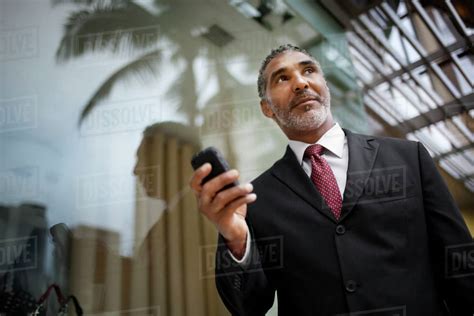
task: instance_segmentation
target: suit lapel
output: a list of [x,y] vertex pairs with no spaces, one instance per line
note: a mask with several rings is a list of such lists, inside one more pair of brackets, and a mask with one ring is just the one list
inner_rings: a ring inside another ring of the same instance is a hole
[[373,168],[379,145],[377,141],[372,137],[355,134],[343,128],[347,138],[349,159],[346,185],[343,198],[343,204],[340,221],[342,220],[350,213],[362,194],[365,186]]
[[272,173],[282,182],[321,213],[335,223],[336,220],[328,207],[310,179],[299,164],[291,148],[287,146],[286,152],[282,159],[276,162],[272,169]]

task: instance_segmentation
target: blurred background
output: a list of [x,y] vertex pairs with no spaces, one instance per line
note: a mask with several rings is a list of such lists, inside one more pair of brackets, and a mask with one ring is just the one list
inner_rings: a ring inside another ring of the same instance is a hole
[[[0,0],[0,314],[24,313],[36,308],[36,302],[52,283],[60,291],[45,297],[41,313],[55,316],[70,295],[75,295],[86,315],[229,315],[216,293],[213,274],[217,234],[215,228],[199,215],[188,182],[192,171],[189,162],[192,154],[209,144],[220,148],[232,166],[241,170],[241,181],[250,181],[283,155],[287,141],[278,127],[260,113],[256,84],[259,65],[271,49],[287,42],[305,48],[321,62],[331,91],[333,112],[340,125],[356,132],[421,141],[428,149],[474,234],[474,139],[473,50],[474,4],[470,1],[246,0],[63,0]],[[70,300],[69,314],[74,315],[74,307]],[[268,315],[277,315],[275,305]]]

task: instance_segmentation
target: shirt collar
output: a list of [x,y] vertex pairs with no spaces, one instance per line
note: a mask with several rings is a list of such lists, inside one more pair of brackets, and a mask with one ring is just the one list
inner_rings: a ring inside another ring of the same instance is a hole
[[[342,158],[343,154],[343,150],[345,141],[345,134],[341,127],[336,122],[315,144],[320,144],[333,154],[339,158]],[[289,146],[293,151],[297,158],[299,163],[301,164],[303,160],[304,153],[307,147],[314,144],[310,144],[304,142],[293,140],[289,140]]]

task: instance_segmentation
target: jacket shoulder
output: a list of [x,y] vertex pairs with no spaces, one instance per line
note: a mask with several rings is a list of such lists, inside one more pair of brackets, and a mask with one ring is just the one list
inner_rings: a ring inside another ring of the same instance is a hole
[[271,171],[274,166],[273,164],[273,166],[269,168],[258,176],[253,180],[251,181],[254,186],[264,186],[269,184],[269,182],[273,180],[273,175],[272,177]]
[[380,144],[383,145],[393,146],[398,147],[406,148],[407,146],[410,147],[417,147],[419,142],[411,140],[393,137],[383,136],[377,136],[369,135],[354,133],[350,132],[351,136],[368,140],[366,141],[374,140]]

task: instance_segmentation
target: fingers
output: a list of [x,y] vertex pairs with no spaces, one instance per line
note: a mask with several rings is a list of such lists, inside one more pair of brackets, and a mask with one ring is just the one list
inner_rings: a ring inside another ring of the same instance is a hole
[[[203,185],[201,191],[200,198],[203,204],[209,204],[216,196],[218,192],[227,185],[237,181],[239,176],[238,171],[234,169],[226,172],[212,179]],[[242,186],[237,186],[240,187]]]
[[[254,202],[257,199],[257,195],[255,193],[251,193],[237,199],[228,204],[223,211],[224,212],[235,212],[240,206]],[[245,215],[241,214],[239,215],[241,215],[245,217]]]
[[244,196],[236,199],[230,203],[216,215],[220,218],[225,217],[226,217],[230,218],[233,213],[239,214],[243,218],[245,218],[246,214],[244,212],[243,214],[239,212],[242,206],[253,202],[257,199],[257,195],[253,193]]
[[190,181],[190,185],[193,190],[194,191],[198,201],[200,211],[205,214],[212,216],[224,210],[230,211],[230,210],[234,211],[242,205],[253,202],[256,198],[256,194],[250,194],[254,188],[250,183],[238,185],[225,190],[222,190],[225,186],[238,180],[239,174],[237,170],[230,170],[210,180],[202,185],[203,179],[211,173],[212,166],[208,163],[207,163],[196,169]]
[[211,172],[212,168],[211,164],[210,163],[206,163],[202,165],[202,166],[195,170],[189,184],[195,193],[195,194],[199,194],[202,188],[201,187],[202,180]]
[[223,187],[234,182],[238,180],[239,174],[237,170],[233,169],[228,171],[227,171],[212,179],[203,185],[203,193],[206,192],[216,192],[220,191]]
[[243,202],[253,202],[254,197],[256,197],[255,194],[249,194],[253,189],[252,184],[248,183],[227,189],[218,193],[210,203],[209,212],[214,213],[220,212],[222,210],[227,207],[227,205],[237,199],[242,198],[246,201]]

